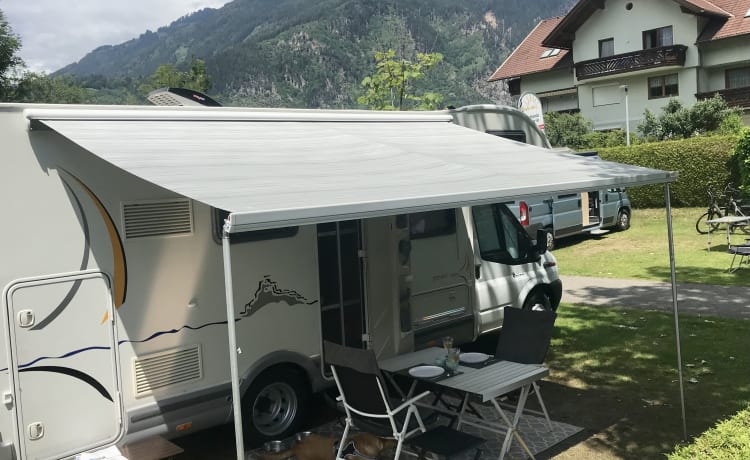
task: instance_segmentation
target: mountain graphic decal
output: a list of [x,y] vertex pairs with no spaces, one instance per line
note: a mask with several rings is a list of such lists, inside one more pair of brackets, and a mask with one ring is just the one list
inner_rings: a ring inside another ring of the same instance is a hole
[[259,283],[258,287],[254,294],[253,299],[245,305],[243,311],[239,314],[244,317],[251,316],[268,304],[284,302],[291,306],[300,304],[309,305],[317,303],[317,300],[310,300],[296,291],[291,289],[281,289],[278,285],[276,281],[272,280],[270,276],[266,275]]

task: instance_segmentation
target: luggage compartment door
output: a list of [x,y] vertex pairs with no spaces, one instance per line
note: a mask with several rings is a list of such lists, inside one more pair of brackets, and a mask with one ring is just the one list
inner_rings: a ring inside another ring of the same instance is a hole
[[104,273],[88,271],[73,274],[18,281],[7,289],[7,320],[11,354],[10,368],[15,396],[13,405],[21,458],[38,459],[62,458],[115,443],[123,432],[121,400],[117,368],[117,345],[110,280]]

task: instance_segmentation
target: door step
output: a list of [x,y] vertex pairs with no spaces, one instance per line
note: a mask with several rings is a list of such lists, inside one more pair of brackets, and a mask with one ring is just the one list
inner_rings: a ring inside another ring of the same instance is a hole
[[610,230],[604,229],[595,229],[588,232],[592,235],[599,236],[597,235],[602,235],[606,234],[610,232]]

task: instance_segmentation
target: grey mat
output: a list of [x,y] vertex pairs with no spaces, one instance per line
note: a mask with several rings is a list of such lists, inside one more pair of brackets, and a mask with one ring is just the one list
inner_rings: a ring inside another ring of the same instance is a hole
[[[535,455],[546,450],[581,431],[583,428],[552,420],[552,431],[549,430],[546,420],[542,417],[524,414],[519,423],[519,432],[529,448]],[[484,430],[464,425],[461,430],[488,440],[483,446],[481,460],[498,459],[504,436]],[[343,431],[343,418],[342,422],[334,421],[312,429],[316,434],[338,438]],[[528,458],[516,441],[513,441],[511,448],[504,458],[511,460]],[[500,418],[494,408],[490,406],[477,405],[482,416],[489,420],[496,420]],[[456,460],[471,460],[475,457],[473,450],[462,455],[451,457]],[[259,451],[252,451],[248,458],[255,459]],[[437,423],[446,424],[448,420],[441,417]],[[285,444],[289,446],[293,445],[293,439],[288,439]],[[402,459],[415,458],[409,455],[403,454]],[[512,414],[506,411],[506,415],[512,420]],[[352,435],[357,433],[353,430]]]

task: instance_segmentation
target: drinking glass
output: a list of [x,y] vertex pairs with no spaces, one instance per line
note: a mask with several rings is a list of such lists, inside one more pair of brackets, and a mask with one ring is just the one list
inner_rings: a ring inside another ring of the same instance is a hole
[[449,336],[445,336],[444,338],[443,336],[442,343],[447,353],[452,347],[453,349],[453,337]]

